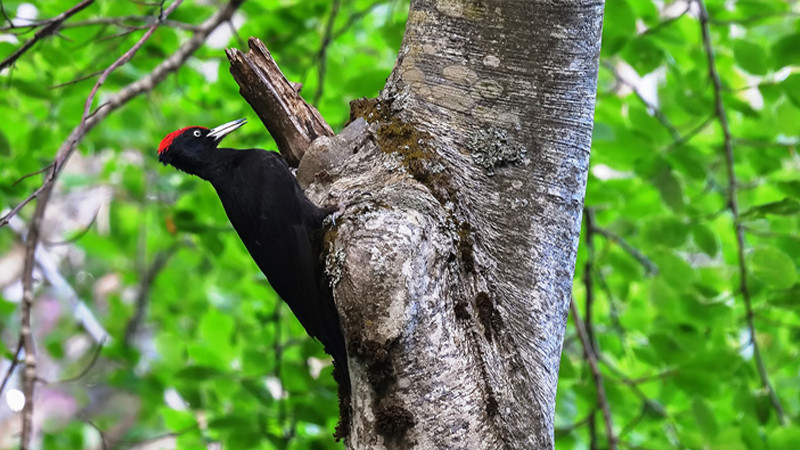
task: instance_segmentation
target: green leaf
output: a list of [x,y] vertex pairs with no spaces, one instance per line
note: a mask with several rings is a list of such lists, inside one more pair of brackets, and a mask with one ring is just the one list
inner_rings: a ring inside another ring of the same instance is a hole
[[683,188],[678,178],[669,168],[665,167],[664,169],[659,171],[653,178],[652,181],[658,189],[665,203],[674,211],[678,212],[682,210],[684,206]]
[[47,89],[44,85],[38,83],[20,79],[14,79],[11,84],[22,93],[33,98],[49,100],[51,97],[51,91]]
[[202,317],[199,324],[199,334],[202,340],[214,346],[221,346],[225,348],[229,346],[234,328],[234,322],[232,318],[223,314],[214,308],[210,308]]
[[714,413],[713,412],[706,401],[701,398],[697,397],[693,400],[692,406],[692,410],[698,425],[709,442],[718,434],[719,430],[716,422]]
[[217,369],[212,367],[194,365],[190,365],[182,369],[175,373],[175,377],[193,380],[207,380],[214,377],[219,376],[223,373]]
[[752,42],[744,40],[736,40],[733,44],[734,57],[737,63],[741,68],[750,73],[756,75],[763,75],[767,73],[769,67],[768,56],[765,50],[760,46]]
[[770,296],[769,300],[769,304],[776,307],[799,310],[800,308],[800,290],[800,284],[796,284],[788,289],[777,292]]
[[793,74],[789,76],[780,84],[787,96],[793,103],[796,106],[800,106],[800,74]]
[[626,46],[623,52],[626,61],[630,63],[638,73],[644,75],[652,72],[664,63],[664,50],[650,39],[639,37],[630,42]]
[[772,49],[772,53],[775,61],[774,68],[776,69],[780,69],[787,66],[800,64],[800,52],[796,52],[800,45],[800,33],[796,33],[784,37],[775,44]]
[[692,227],[692,237],[696,245],[706,254],[711,257],[715,257],[718,251],[719,246],[717,236],[712,232],[710,228],[704,225],[696,225]]
[[792,136],[796,136],[800,135],[800,110],[793,102],[784,99],[778,101],[774,114],[775,120],[775,132],[782,133]]
[[678,290],[687,288],[694,280],[696,276],[696,271],[680,256],[667,250],[665,251],[654,252],[652,256],[653,260],[659,268],[659,276],[663,278],[674,289]]
[[160,408],[161,415],[167,428],[175,432],[184,431],[188,428],[195,426],[196,422],[194,415],[189,411],[182,411],[173,409],[165,406],[165,407]]
[[800,180],[793,180],[789,181],[784,181],[775,183],[775,186],[784,193],[796,199],[800,199]]
[[619,51],[628,39],[635,35],[636,16],[629,3],[625,0],[608,0],[606,3],[606,11],[614,11],[613,15],[608,13],[604,15],[604,20],[601,52],[605,56],[610,56]]
[[0,156],[10,156],[11,154],[11,147],[9,142],[5,135],[0,130]]
[[770,450],[796,450],[797,446],[800,441],[800,428],[794,425],[790,425],[787,427],[777,427],[770,432],[768,440]]
[[651,244],[668,246],[669,247],[679,247],[684,244],[688,235],[688,227],[678,219],[674,217],[665,217],[649,221],[645,226],[643,233],[646,238]]
[[766,450],[766,443],[764,437],[758,428],[758,425],[752,417],[745,415],[742,419],[740,426],[741,435],[742,439],[748,448],[750,450]]
[[17,310],[17,304],[0,299],[0,317],[4,317],[11,314]]
[[756,277],[774,289],[786,289],[797,283],[797,269],[792,258],[778,249],[773,247],[760,247],[753,252],[749,260],[750,264],[750,269],[754,275]]

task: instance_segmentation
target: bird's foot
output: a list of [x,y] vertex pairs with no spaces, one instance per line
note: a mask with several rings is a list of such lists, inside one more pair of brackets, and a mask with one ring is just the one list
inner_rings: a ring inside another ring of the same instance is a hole
[[345,202],[339,202],[336,206],[328,207],[330,214],[325,218],[323,223],[325,226],[329,226],[333,227],[337,225],[338,220],[344,213],[346,206]]

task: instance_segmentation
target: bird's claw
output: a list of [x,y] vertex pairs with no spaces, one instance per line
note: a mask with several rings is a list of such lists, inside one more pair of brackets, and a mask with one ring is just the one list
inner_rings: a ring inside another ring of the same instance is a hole
[[340,202],[325,219],[325,222],[329,223],[333,227],[337,225],[337,220],[344,214],[344,210],[346,205],[342,202]]

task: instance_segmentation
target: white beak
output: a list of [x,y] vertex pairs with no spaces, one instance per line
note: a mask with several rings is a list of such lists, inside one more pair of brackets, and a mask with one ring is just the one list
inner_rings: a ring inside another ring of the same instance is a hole
[[218,142],[220,141],[227,135],[247,123],[247,119],[243,118],[226,123],[218,126],[210,130],[207,136],[213,139]]

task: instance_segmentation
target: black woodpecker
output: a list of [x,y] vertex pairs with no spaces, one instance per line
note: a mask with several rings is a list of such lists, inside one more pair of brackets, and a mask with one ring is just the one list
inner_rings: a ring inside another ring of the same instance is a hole
[[317,207],[304,194],[284,158],[277,153],[258,149],[217,148],[220,140],[246,123],[246,119],[239,119],[211,129],[197,126],[183,128],[168,134],[161,142],[158,149],[159,161],[210,182],[216,191],[231,223],[250,254],[275,291],[287,304],[310,336],[319,340],[334,360],[337,382],[349,385],[346,350],[337,312],[329,290],[320,285],[321,265],[316,236],[321,228],[323,220],[332,210]]

